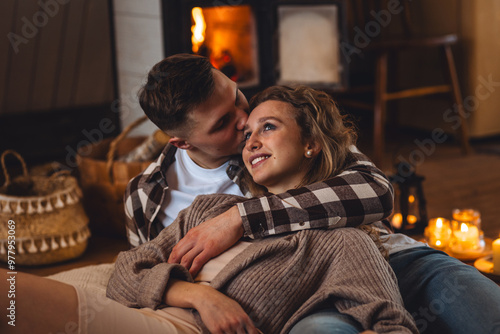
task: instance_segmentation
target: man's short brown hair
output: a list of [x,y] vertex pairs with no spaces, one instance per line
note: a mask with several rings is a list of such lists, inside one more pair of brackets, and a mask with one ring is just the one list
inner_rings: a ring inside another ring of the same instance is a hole
[[148,74],[147,82],[140,90],[138,94],[140,104],[148,118],[162,130],[170,134],[190,130],[189,113],[196,107],[208,99],[215,89],[215,85],[212,71],[213,67],[207,58],[189,54],[178,54],[166,58],[154,65]]

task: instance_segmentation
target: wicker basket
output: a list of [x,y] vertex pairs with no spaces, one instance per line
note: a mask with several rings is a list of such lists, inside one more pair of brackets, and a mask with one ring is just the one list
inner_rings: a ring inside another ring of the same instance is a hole
[[142,172],[152,161],[136,162],[128,162],[116,161],[115,157],[125,155],[145,141],[146,137],[126,137],[131,130],[146,120],[145,116],[128,125],[121,134],[114,139],[106,139],[99,142],[82,147],[78,151],[77,157],[80,182],[84,196],[83,201],[85,209],[90,219],[90,228],[94,234],[122,238],[126,236],[124,207],[123,198],[128,183],[130,179]]
[[[14,255],[15,265],[42,265],[55,263],[75,258],[81,255],[86,249],[90,232],[88,228],[88,219],[81,202],[82,193],[75,178],[66,174],[57,173],[49,177],[41,176],[30,176],[23,159],[16,151],[8,150],[1,155],[1,162],[5,178],[5,183],[0,189],[0,216],[1,220],[0,229],[0,260],[5,262],[9,259],[8,255]],[[15,155],[21,163],[24,175],[11,180],[5,165],[5,157],[9,154]],[[11,247],[15,240],[15,250]]]

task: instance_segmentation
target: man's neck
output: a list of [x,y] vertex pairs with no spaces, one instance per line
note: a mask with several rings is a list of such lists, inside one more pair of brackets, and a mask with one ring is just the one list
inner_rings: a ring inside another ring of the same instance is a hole
[[222,157],[216,158],[205,156],[207,155],[199,154],[198,153],[191,150],[187,150],[188,155],[194,163],[203,168],[208,169],[214,169],[219,167],[228,161],[229,157]]

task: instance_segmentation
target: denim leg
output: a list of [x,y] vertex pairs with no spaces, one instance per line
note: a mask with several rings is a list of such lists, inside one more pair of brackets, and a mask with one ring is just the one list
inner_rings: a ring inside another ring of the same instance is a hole
[[289,333],[290,334],[357,334],[362,330],[361,326],[351,316],[342,314],[335,308],[328,308],[307,316],[295,324]]
[[419,247],[395,253],[390,256],[390,264],[398,279],[399,286],[406,308],[414,318],[420,333],[484,334],[500,333],[500,286],[484,276],[472,266],[467,265],[443,252],[427,247]]

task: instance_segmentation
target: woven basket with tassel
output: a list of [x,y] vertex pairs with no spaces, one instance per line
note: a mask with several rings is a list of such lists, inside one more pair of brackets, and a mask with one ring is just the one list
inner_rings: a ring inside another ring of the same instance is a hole
[[[82,193],[75,178],[64,173],[57,173],[51,176],[30,176],[23,159],[16,151],[8,150],[2,153],[0,160],[5,178],[5,183],[0,189],[0,260],[7,263],[8,255],[14,256],[15,265],[42,265],[60,262],[78,257],[86,250],[90,233],[88,226],[88,219],[81,202]],[[22,164],[23,175],[13,179],[9,175],[5,163],[5,157],[10,154],[15,156]],[[16,242],[12,250],[12,240]]]

